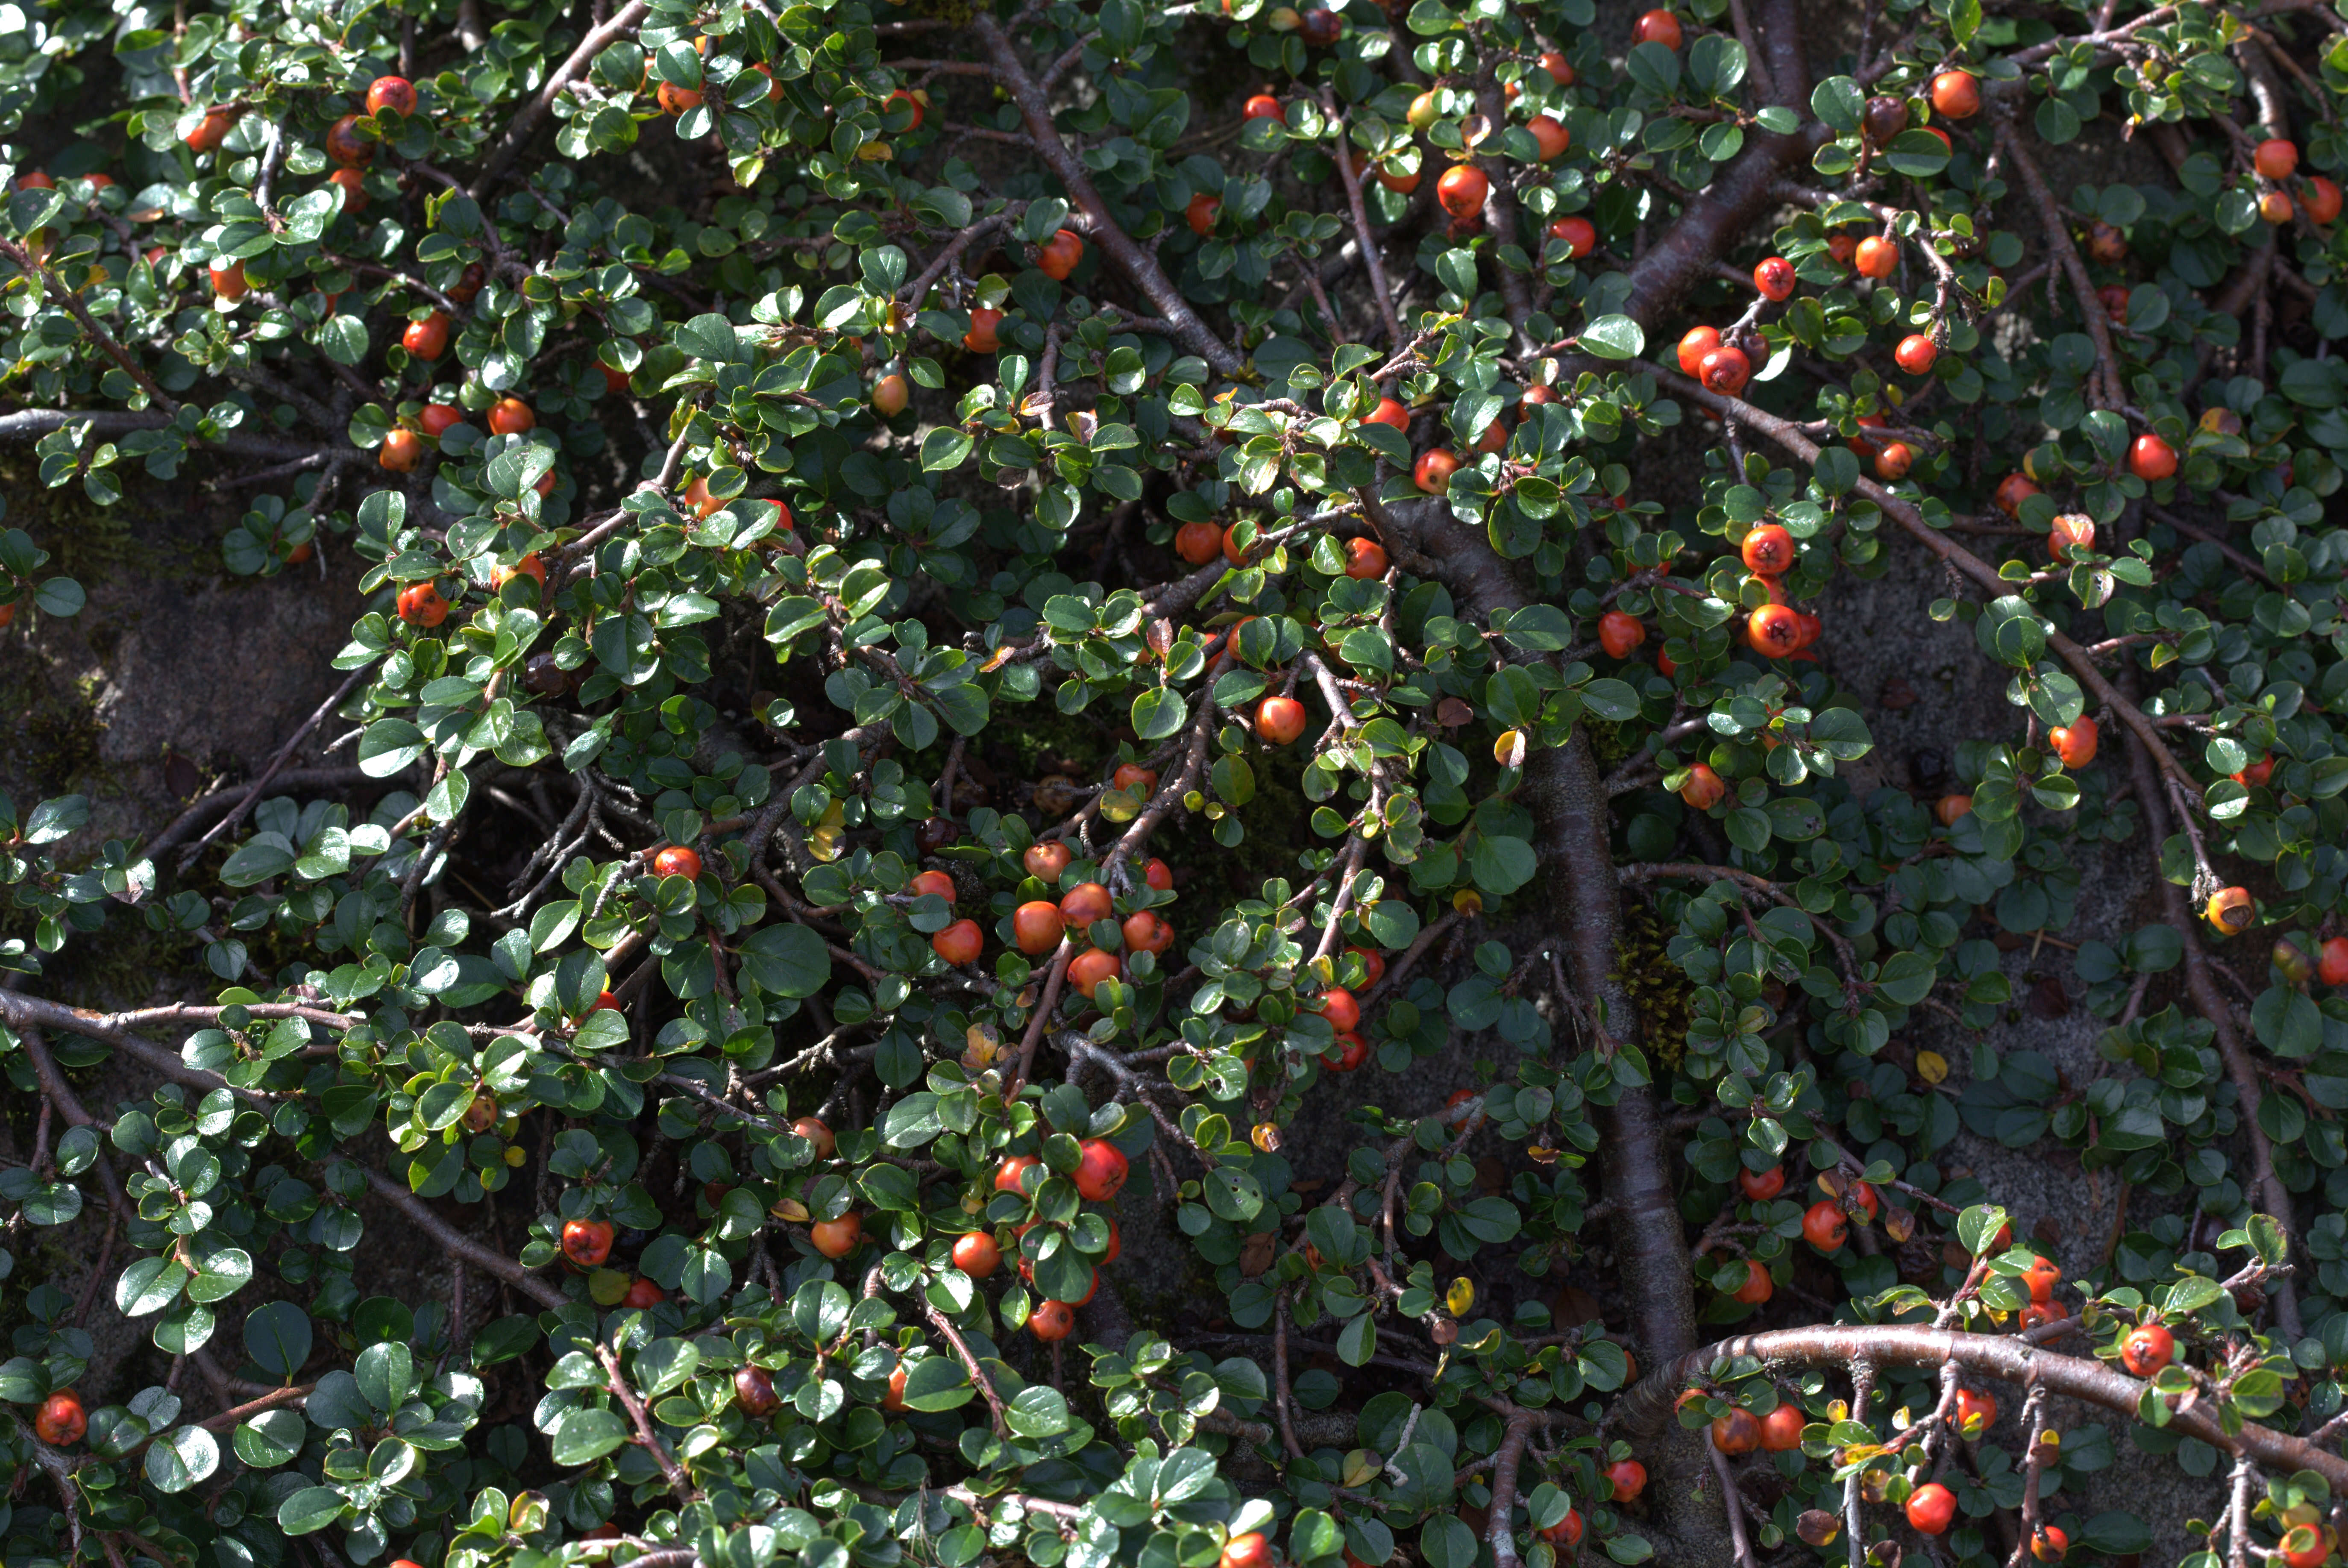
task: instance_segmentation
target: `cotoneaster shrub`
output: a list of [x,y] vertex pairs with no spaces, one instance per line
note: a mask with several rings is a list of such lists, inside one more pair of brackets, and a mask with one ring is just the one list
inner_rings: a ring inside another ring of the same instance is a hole
[[[13,1338],[0,1365],[0,1554],[9,1565],[870,1565],[1205,1568],[2116,1560],[2183,1538],[2196,1564],[2327,1562],[2348,1501],[2340,1367],[2348,1363],[2347,637],[2341,197],[2348,26],[2322,7],[1707,0],[1637,16],[1584,0],[1325,7],[1102,4],[90,5],[0,7],[7,437],[99,507],[216,474],[252,499],[221,546],[229,574],[324,569],[368,596],[334,665],[348,677],[278,757],[329,757],[292,789],[265,773],[133,840],[89,842],[81,797],[0,806],[0,1052],[21,1162],[0,1171]],[[1850,580],[1931,572],[2013,706],[1920,791],[1851,785],[1871,730],[1830,657]],[[2152,919],[2075,954],[2108,1069],[2082,1084],[2007,1041],[1994,933],[2063,942],[2090,843],[2141,878]],[[1993,1181],[1941,1169],[1958,1129],[2108,1171],[2138,1208],[2106,1250],[2014,1233]],[[2116,1450],[2089,1407],[2221,1500],[2206,1522],[2080,1503]],[[162,1006],[79,1011],[61,981],[129,927],[171,962]],[[30,535],[0,535],[0,637],[89,611]],[[2170,177],[2052,184],[2087,126],[2149,143]],[[1631,482],[1643,442],[1702,463],[1701,506],[1668,509]],[[1118,1279],[1137,1225],[1192,1297],[1179,1322]],[[91,1363],[107,1313],[152,1342],[162,1382]],[[368,1294],[376,1259],[452,1270],[444,1301]],[[1292,1135],[1344,1142],[1342,1182],[1300,1183]],[[1425,1064],[1466,1043],[1479,1085],[1443,1099]],[[1341,1118],[1334,1078],[1375,1084]]]

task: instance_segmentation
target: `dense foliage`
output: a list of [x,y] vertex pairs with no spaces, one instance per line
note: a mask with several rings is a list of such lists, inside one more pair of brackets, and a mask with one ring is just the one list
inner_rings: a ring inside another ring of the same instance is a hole
[[[83,798],[0,804],[0,1059],[26,1162],[0,1170],[12,1340],[0,1365],[0,1554],[9,1565],[756,1563],[1298,1568],[2114,1558],[2187,1539],[2194,1565],[2325,1562],[2347,1503],[2348,533],[2326,518],[2348,457],[2348,232],[2340,228],[2348,22],[2322,7],[1707,0],[1637,17],[1584,0],[1322,7],[656,0],[55,5],[0,7],[8,436],[93,503],[218,468],[247,485],[222,569],[264,578],[317,561],[371,596],[333,665],[349,677],[263,773],[136,841],[91,842]],[[1869,705],[1824,662],[1840,590],[1895,570],[1938,573],[2013,707],[1916,789],[1852,786]],[[2085,1083],[2006,1043],[1999,940],[2062,941],[2090,845],[2145,879],[2141,927],[2075,954],[2107,1068]],[[2014,1233],[1993,1190],[1938,1162],[1961,1127],[2019,1150],[2058,1143],[2124,1194],[2112,1246]],[[2081,1502],[2116,1449],[2083,1404],[2186,1477],[2229,1476],[2207,1521]],[[129,928],[185,970],[161,1006],[77,1010],[57,982]],[[38,638],[86,597],[17,530],[0,537],[0,637]],[[2154,145],[2174,178],[2051,189],[2044,167],[2116,126]],[[1702,507],[1668,511],[1632,482],[1641,442],[1703,455]],[[148,1387],[93,1363],[99,1314],[132,1319],[171,1369]],[[1119,1293],[1128,1229],[1204,1310]],[[447,1300],[368,1294],[372,1258],[448,1265]],[[1283,1144],[1303,1132],[1349,1146],[1340,1184],[1304,1183]],[[1478,1088],[1442,1099],[1426,1068],[1468,1047]]]

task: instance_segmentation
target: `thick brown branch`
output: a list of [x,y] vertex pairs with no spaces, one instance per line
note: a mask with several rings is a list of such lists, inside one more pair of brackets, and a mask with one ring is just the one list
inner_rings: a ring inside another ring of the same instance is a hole
[[1624,313],[1652,327],[1691,286],[1707,277],[1711,263],[1732,249],[1740,232],[1775,201],[1772,188],[1778,180],[1806,167],[1812,154],[1829,136],[1826,127],[1807,116],[1808,76],[1795,0],[1771,0],[1764,17],[1768,60],[1766,72],[1777,103],[1804,114],[1806,123],[1794,133],[1780,136],[1756,129],[1748,133],[1746,149],[1707,188],[1686,201],[1679,217],[1632,267]]
[[[1669,1418],[1673,1397],[1719,1358],[1751,1357],[1765,1367],[1871,1364],[1932,1371],[1952,1364],[1968,1375],[2021,1385],[2035,1376],[2050,1392],[2132,1418],[2146,1384],[2098,1361],[2045,1351],[2019,1338],[1899,1325],[1797,1328],[1735,1337],[1704,1346],[1658,1369],[1628,1394],[1620,1408],[1620,1426],[1632,1432],[1654,1430]],[[2313,1470],[2336,1489],[2348,1485],[2348,1460],[2290,1434],[2247,1423],[2235,1437],[2225,1434],[2211,1402],[2204,1401],[2173,1412],[2168,1429],[2274,1470]]]
[[1239,375],[1245,362],[1205,325],[1149,253],[1128,235],[1114,219],[1078,157],[1062,141],[1045,95],[1022,61],[1012,40],[991,14],[982,11],[975,15],[971,25],[1035,140],[1040,156],[1059,179],[1073,203],[1086,214],[1092,240],[1171,326],[1173,336],[1224,377]]

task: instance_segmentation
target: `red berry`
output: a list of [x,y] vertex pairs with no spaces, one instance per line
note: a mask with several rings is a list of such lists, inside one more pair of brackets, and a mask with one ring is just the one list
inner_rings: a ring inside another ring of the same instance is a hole
[[1175,936],[1172,926],[1154,911],[1140,911],[1128,917],[1122,923],[1121,932],[1126,947],[1131,951],[1159,954],[1169,950]]
[[1204,566],[1220,555],[1222,550],[1223,531],[1208,521],[1194,521],[1181,525],[1177,531],[1174,541],[1175,551],[1186,562],[1193,566]]
[[2258,143],[2253,152],[2253,166],[2257,173],[2264,179],[2279,181],[2287,178],[2295,170],[2299,160],[2299,150],[2292,141],[2282,139],[2270,139]]
[[1065,281],[1081,262],[1085,253],[1085,245],[1081,236],[1063,228],[1040,248],[1036,266],[1056,281]]
[[2212,895],[2205,906],[2205,915],[2211,924],[2226,934],[2231,935],[2247,929],[2255,918],[2255,903],[2246,889],[2238,886],[2226,888]]
[[780,1409],[781,1400],[773,1385],[772,1377],[766,1369],[751,1366],[745,1366],[736,1369],[733,1377],[736,1402],[744,1412],[755,1418],[764,1418]]
[[1802,645],[1804,634],[1798,615],[1790,606],[1773,603],[1758,607],[1747,619],[1748,638],[1755,650],[1768,657],[1782,657],[1797,651]]
[[1612,1489],[1612,1500],[1618,1502],[1627,1502],[1635,1499],[1643,1490],[1647,1478],[1645,1467],[1638,1460],[1627,1459],[1616,1461],[1608,1467],[1604,1473]]
[[1755,1202],[1774,1199],[1784,1189],[1786,1179],[1783,1166],[1774,1166],[1758,1173],[1740,1167],[1736,1180],[1746,1198]]
[[[414,432],[405,429],[393,429],[386,434],[378,452],[378,465],[388,471],[402,472],[413,471],[422,461],[425,452],[421,438]],[[429,624],[438,624],[437,619]]]
[[2173,1335],[2164,1326],[2157,1323],[2139,1326],[2123,1339],[2120,1354],[2121,1364],[2132,1376],[2150,1379],[2171,1363],[2174,1357],[2175,1342]]
[[1262,1532],[1251,1532],[1231,1537],[1220,1555],[1218,1568],[1268,1568],[1275,1558],[1269,1538]]
[[427,629],[438,626],[446,618],[450,607],[429,582],[414,585],[401,592],[397,599],[397,612],[401,619],[412,624]]
[[2278,1554],[2288,1568],[2319,1568],[2331,1559],[2333,1542],[2330,1532],[2320,1524],[2300,1523],[2286,1531],[2278,1546]]
[[[1736,1408],[1725,1415],[1715,1418],[1709,1427],[1713,1445],[1724,1455],[1736,1456],[1751,1452],[1761,1445],[1761,1422],[1750,1411]],[[1760,1276],[1765,1280],[1768,1277],[1765,1272]],[[1737,1298],[1744,1299],[1744,1294],[1740,1292]]]
[[2067,769],[2082,768],[2093,760],[2096,753],[2099,736],[2098,727],[2093,718],[2083,714],[2072,726],[2056,727],[2049,730],[2049,746]]
[[652,864],[654,875],[662,877],[680,876],[689,879],[697,879],[701,872],[702,863],[698,853],[685,846],[669,846],[659,851],[654,857]]
[[2322,984],[2334,986],[2348,985],[2348,937],[2333,937],[2322,943],[2317,971],[2318,978]]
[[1097,882],[1085,882],[1065,893],[1057,904],[1066,923],[1082,930],[1097,921],[1109,918],[1113,912],[1112,900],[1106,887]]
[[1699,325],[1689,330],[1678,342],[1676,355],[1679,366],[1684,374],[1697,375],[1704,356],[1720,346],[1721,340],[1717,329],[1708,325]]
[[404,77],[390,74],[376,78],[370,84],[364,99],[368,115],[380,115],[387,110],[404,117],[412,116],[416,110],[418,97],[412,84]]
[[1273,746],[1287,746],[1301,738],[1307,727],[1308,715],[1303,704],[1292,697],[1276,696],[1266,697],[1259,706],[1255,717],[1255,727],[1258,736]]
[[1248,98],[1243,107],[1243,119],[1283,119],[1282,107],[1278,98],[1266,94],[1258,94]]
[[1999,484],[1993,497],[1994,504],[2010,518],[2017,517],[2022,503],[2029,498],[2042,493],[2040,487],[2022,474],[2011,474]]
[[1594,248],[1597,237],[1594,226],[1588,218],[1573,215],[1557,220],[1550,225],[1547,232],[1550,237],[1564,242],[1568,246],[1570,258],[1578,259],[1590,253]]
[[1795,563],[1797,545],[1789,531],[1778,524],[1765,524],[1753,530],[1745,537],[1740,549],[1741,557],[1748,571],[1762,576],[1780,576]]
[[1075,1184],[1080,1196],[1089,1202],[1105,1202],[1113,1200],[1127,1180],[1129,1172],[1129,1164],[1126,1156],[1105,1140],[1086,1140],[1080,1147],[1080,1163],[1074,1176]]
[[1457,164],[1447,170],[1438,181],[1437,189],[1438,203],[1456,220],[1473,216],[1482,210],[1489,191],[1489,181],[1482,172],[1470,165]]
[[1608,656],[1624,658],[1645,640],[1646,631],[1643,622],[1637,617],[1622,611],[1610,611],[1601,617],[1598,639]]
[[860,1239],[861,1222],[860,1214],[851,1212],[833,1220],[819,1222],[809,1227],[810,1242],[818,1252],[827,1257],[836,1259],[846,1255],[856,1248]]
[[2174,475],[2178,465],[2177,453],[2169,443],[2157,435],[2147,433],[2136,438],[2131,446],[2127,459],[2130,471],[2139,479],[2150,482],[2167,479]]
[[1930,83],[1930,97],[1934,111],[1947,119],[1962,120],[1978,113],[1982,104],[1978,80],[1970,73],[1961,70],[1948,70],[1936,75]]
[[1795,1450],[1800,1446],[1805,1417],[1799,1408],[1790,1404],[1780,1404],[1763,1418],[1761,1446],[1766,1452],[1784,1452]]
[[1816,1202],[1806,1212],[1803,1222],[1803,1233],[1806,1239],[1821,1251],[1830,1253],[1837,1251],[1843,1245],[1848,1234],[1848,1222],[1839,1205],[1830,1200]]
[[1655,9],[1642,14],[1635,21],[1633,34],[1634,43],[1655,42],[1673,51],[1678,51],[1683,41],[1683,31],[1680,22],[1670,10]]
[[1050,953],[1059,946],[1065,934],[1066,922],[1059,907],[1055,903],[1043,901],[1031,901],[1020,905],[1014,914],[1014,940],[1023,953],[1032,957]]
[[1065,1339],[1074,1327],[1073,1314],[1068,1305],[1056,1301],[1045,1301],[1036,1306],[1029,1315],[1027,1326],[1036,1339],[1046,1343]]
[[1734,397],[1741,393],[1749,381],[1752,368],[1748,357],[1741,349],[1732,346],[1720,346],[1704,355],[1698,366],[1698,378],[1706,389],[1722,396]]
[[1931,371],[1937,358],[1938,347],[1929,336],[1921,334],[1912,334],[1901,341],[1895,350],[1894,357],[1900,368],[1909,374],[1920,376]]
[[1854,262],[1858,271],[1864,276],[1879,280],[1889,278],[1898,270],[1899,252],[1896,242],[1880,235],[1871,235],[1859,240],[1854,253]]
[[370,161],[374,156],[376,144],[358,130],[356,115],[345,115],[336,121],[325,135],[325,148],[331,159],[346,167],[355,167]]
[[1447,492],[1452,477],[1461,465],[1459,459],[1449,451],[1437,449],[1423,453],[1414,467],[1414,480],[1420,490],[1429,494],[1441,494]]
[[1098,985],[1104,981],[1119,977],[1122,972],[1121,960],[1115,954],[1096,947],[1080,954],[1068,965],[1067,978],[1069,985],[1088,1001],[1094,996]]
[[983,931],[974,920],[965,918],[957,921],[932,936],[932,944],[938,956],[951,965],[960,966],[976,962],[983,948]]
[[574,1220],[565,1222],[561,1234],[561,1250],[571,1262],[582,1267],[592,1267],[602,1264],[610,1255],[614,1229],[608,1222],[598,1220]]
[[1756,264],[1753,272],[1754,284],[1757,292],[1771,302],[1782,302],[1791,297],[1797,286],[1798,280],[1793,264],[1783,257],[1771,256]]
[[[1725,797],[1725,786],[1715,771],[1706,765],[1699,763],[1693,766],[1680,791],[1683,801],[1694,810],[1706,812]],[[1783,1178],[1780,1172],[1777,1184],[1782,1187]]]
[[1000,1248],[992,1233],[984,1231],[974,1231],[963,1234],[955,1241],[952,1253],[953,1265],[973,1279],[983,1279],[991,1276],[999,1266],[1001,1260]]
[[77,1393],[69,1389],[54,1392],[39,1405],[35,1422],[36,1434],[41,1441],[54,1447],[64,1447],[78,1442],[87,1431],[87,1418],[83,1405]]
[[1916,1488],[1906,1503],[1906,1515],[1910,1525],[1925,1535],[1938,1536],[1945,1533],[1953,1521],[1957,1508],[1956,1497],[1947,1487],[1936,1481]]

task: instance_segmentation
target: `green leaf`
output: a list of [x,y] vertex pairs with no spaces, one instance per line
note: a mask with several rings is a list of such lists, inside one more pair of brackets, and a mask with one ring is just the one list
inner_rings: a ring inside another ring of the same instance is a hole
[[276,1517],[278,1526],[290,1535],[313,1533],[335,1522],[346,1506],[343,1494],[337,1489],[327,1487],[309,1487],[295,1492],[279,1507]]
[[685,1384],[700,1364],[700,1351],[691,1342],[678,1338],[663,1338],[643,1347],[634,1354],[633,1367],[638,1391],[647,1398],[667,1392]]
[[1179,733],[1189,720],[1188,706],[1182,696],[1168,686],[1146,689],[1134,699],[1131,716],[1132,725],[1138,738],[1144,742],[1162,740]]
[[926,472],[953,471],[966,462],[973,448],[973,438],[963,430],[942,427],[931,430],[923,438],[921,456],[922,469]]
[[788,997],[808,997],[819,994],[829,981],[831,960],[821,935],[808,927],[790,923],[764,926],[741,942],[742,978],[767,994]]
[[1643,329],[1629,315],[1615,314],[1599,317],[1584,327],[1579,336],[1580,346],[1599,357],[1614,360],[1634,359],[1644,351],[1645,342]]
[[1026,1387],[1005,1407],[1005,1423],[1015,1435],[1032,1439],[1054,1437],[1068,1429],[1072,1423],[1066,1402],[1057,1389],[1039,1383]]
[[241,1462],[255,1469],[269,1469],[290,1462],[300,1452],[308,1434],[308,1425],[298,1412],[281,1408],[263,1412],[234,1429],[232,1444]]
[[126,1316],[138,1317],[161,1311],[176,1300],[191,1275],[189,1269],[167,1255],[141,1258],[129,1265],[118,1282],[115,1294],[118,1307]]
[[144,1467],[146,1479],[159,1491],[169,1494],[182,1491],[210,1477],[219,1468],[220,1446],[211,1433],[202,1428],[191,1426],[179,1429],[155,1439],[145,1453]]
[[617,1411],[588,1408],[575,1408],[564,1415],[551,1434],[550,1451],[553,1462],[567,1468],[589,1464],[619,1448],[628,1438],[628,1425]]
[[976,1397],[976,1391],[958,1360],[949,1356],[930,1356],[910,1365],[901,1400],[908,1408],[927,1412],[958,1408]]

